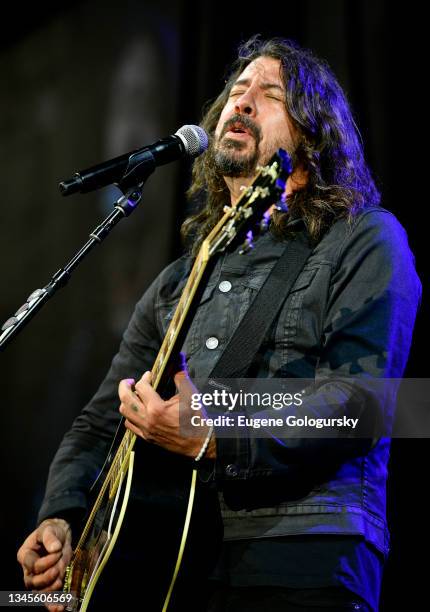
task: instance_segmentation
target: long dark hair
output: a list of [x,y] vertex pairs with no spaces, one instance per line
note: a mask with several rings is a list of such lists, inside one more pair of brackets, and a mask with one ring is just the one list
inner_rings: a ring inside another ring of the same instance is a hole
[[[279,237],[285,236],[285,226],[290,216],[299,216],[304,219],[310,238],[316,242],[337,218],[344,217],[352,218],[360,209],[379,204],[380,196],[364,158],[363,149],[359,133],[344,93],[326,62],[314,56],[311,51],[302,48],[293,41],[277,38],[262,40],[258,34],[240,46],[224,90],[206,110],[201,125],[207,132],[211,141],[221,112],[227,101],[232,86],[246,66],[261,55],[280,60],[282,78],[286,92],[286,108],[300,136],[298,145],[293,158],[294,164],[299,164],[309,173],[306,188],[296,192],[288,199],[289,213],[276,212],[272,215],[271,230]],[[192,173],[192,182],[187,194],[191,201],[204,201],[203,206],[197,213],[185,220],[181,233],[195,254],[202,241],[219,219],[224,206],[230,202],[229,192],[224,180],[213,163],[213,147],[209,146],[209,150],[195,160]]]

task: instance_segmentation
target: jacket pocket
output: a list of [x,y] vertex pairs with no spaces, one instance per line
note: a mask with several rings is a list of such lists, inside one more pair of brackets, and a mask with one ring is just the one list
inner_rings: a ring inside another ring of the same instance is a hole
[[[320,341],[324,300],[324,292],[320,290],[321,276],[325,276],[325,270],[314,266],[303,270],[296,281],[282,307],[275,331],[275,349],[280,356],[280,363],[284,365],[290,362],[303,359],[304,354],[311,356],[315,354],[314,361],[316,361]],[[303,373],[299,376],[310,376],[306,369],[307,374]]]
[[[156,318],[162,339],[164,338],[167,332],[169,326],[173,318],[181,297],[185,284],[184,286],[175,296],[175,297],[169,300],[159,301],[156,306]],[[204,290],[203,294],[198,306],[194,319],[196,318],[200,307],[210,300],[216,285],[216,282],[210,282]],[[188,321],[188,326],[191,327],[192,322]]]

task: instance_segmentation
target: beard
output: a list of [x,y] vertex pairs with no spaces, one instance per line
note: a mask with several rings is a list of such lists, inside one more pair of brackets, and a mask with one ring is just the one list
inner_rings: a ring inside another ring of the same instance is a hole
[[257,146],[254,147],[254,150],[246,154],[241,152],[244,148],[244,143],[235,141],[231,139],[225,139],[223,143],[222,147],[216,147],[214,153],[214,162],[216,170],[223,176],[234,177],[249,177],[255,174],[259,156],[259,151]]
[[[266,143],[264,149],[260,146],[261,136],[261,130],[247,115],[236,114],[225,123],[219,137],[213,144],[211,157],[215,168],[215,172],[221,176],[234,178],[241,177],[253,177],[256,173],[258,164],[262,165],[267,164],[277,150],[281,147],[292,153],[290,144],[286,145],[285,139],[276,136],[270,143]],[[248,131],[254,140],[254,145],[251,150],[247,150],[247,143],[236,139],[225,137],[230,127],[239,121]]]
[[[223,176],[234,177],[247,177],[255,174],[258,161],[260,156],[259,145],[261,138],[261,130],[247,115],[235,114],[224,125],[221,133],[214,145],[213,158],[216,170]],[[248,131],[254,140],[253,150],[245,154],[246,143],[230,138],[224,138],[230,127],[239,121]]]
[[216,172],[221,176],[234,178],[241,177],[252,177],[256,175],[258,165],[263,166],[268,163],[275,153],[282,148],[292,155],[293,151],[291,147],[287,145],[283,139],[277,138],[267,147],[263,149],[256,143],[252,151],[246,153],[241,151],[246,148],[244,143],[231,139],[225,139],[221,145],[217,144],[214,147],[212,157]]

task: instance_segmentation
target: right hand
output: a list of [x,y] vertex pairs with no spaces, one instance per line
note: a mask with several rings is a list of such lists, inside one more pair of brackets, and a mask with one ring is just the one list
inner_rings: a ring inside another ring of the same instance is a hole
[[[37,529],[30,534],[19,549],[17,555],[17,559],[23,569],[25,587],[40,592],[57,591],[62,589],[66,567],[69,563],[72,555],[71,536],[71,527],[64,519],[50,518],[42,522]],[[45,605],[51,612],[61,612],[66,606],[58,605]]]

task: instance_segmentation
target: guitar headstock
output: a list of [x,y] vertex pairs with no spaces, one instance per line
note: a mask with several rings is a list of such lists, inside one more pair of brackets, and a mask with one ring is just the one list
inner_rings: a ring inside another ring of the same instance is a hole
[[[231,207],[227,206],[224,209],[224,215],[204,241],[205,252],[210,256],[222,251],[237,237],[245,233],[253,222],[257,222],[270,207],[271,205],[279,203],[284,192],[287,179],[292,170],[291,158],[285,150],[279,149],[269,162],[264,166],[258,168],[258,173],[252,184],[244,190],[236,205]],[[286,206],[283,202],[280,207],[286,211]]]

